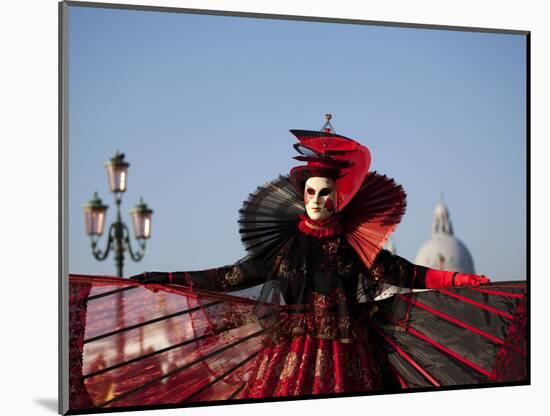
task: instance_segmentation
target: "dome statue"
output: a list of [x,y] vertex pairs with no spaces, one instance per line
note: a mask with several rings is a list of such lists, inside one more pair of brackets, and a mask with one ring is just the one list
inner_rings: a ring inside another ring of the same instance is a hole
[[475,271],[472,257],[469,251],[463,243],[453,235],[453,230],[447,206],[446,206],[442,200],[435,206],[432,228],[432,238],[423,244],[418,253],[415,260],[416,264],[436,269],[455,271],[463,273],[475,273]]

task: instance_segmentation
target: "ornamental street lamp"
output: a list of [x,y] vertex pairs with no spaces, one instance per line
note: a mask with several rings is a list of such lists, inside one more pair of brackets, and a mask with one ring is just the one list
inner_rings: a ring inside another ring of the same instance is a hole
[[105,217],[108,206],[103,204],[96,191],[88,203],[84,205],[84,212],[86,232],[91,238],[92,253],[96,259],[102,261],[106,259],[109,253],[113,248],[117,275],[123,277],[124,253],[127,249],[131,259],[137,262],[143,258],[146,246],[146,241],[151,235],[151,219],[153,210],[149,209],[142,199],[131,211],[135,237],[138,242],[139,248],[136,252],[132,249],[129,229],[121,217],[121,205],[122,193],[126,191],[127,185],[127,176],[129,164],[124,159],[124,154],[118,152],[105,165],[107,172],[110,191],[114,194],[116,209],[116,219],[109,227],[107,244],[105,250],[97,249],[99,238],[103,233],[105,224]]
[[134,208],[131,212],[133,222],[134,232],[136,238],[141,239],[146,239],[150,237],[151,231],[151,219],[153,211],[147,207],[147,205],[143,202],[143,198],[140,198],[140,201]]
[[114,156],[110,161],[105,164],[107,171],[110,191],[114,193],[125,192],[126,188],[127,180],[127,173],[129,165],[124,159],[124,154],[122,154],[117,151]]
[[108,206],[103,204],[96,191],[91,199],[84,207],[86,233],[91,236],[101,236],[103,233],[105,220],[105,216]]

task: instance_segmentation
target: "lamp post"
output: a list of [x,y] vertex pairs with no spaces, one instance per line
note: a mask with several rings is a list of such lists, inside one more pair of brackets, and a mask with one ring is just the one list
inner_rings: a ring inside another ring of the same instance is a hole
[[96,191],[88,203],[84,205],[84,212],[86,232],[91,238],[92,253],[96,259],[101,261],[105,260],[113,248],[117,276],[123,277],[124,256],[126,249],[132,260],[138,262],[143,258],[146,246],[146,240],[151,236],[151,219],[153,211],[141,199],[131,212],[134,231],[139,247],[135,252],[132,248],[129,227],[122,221],[121,212],[122,193],[126,191],[128,169],[129,165],[124,159],[124,154],[118,152],[105,165],[107,172],[110,191],[114,194],[116,209],[116,217],[114,222],[109,226],[107,244],[104,250],[98,248],[99,239],[102,235],[104,230],[106,213],[108,206],[103,204]]

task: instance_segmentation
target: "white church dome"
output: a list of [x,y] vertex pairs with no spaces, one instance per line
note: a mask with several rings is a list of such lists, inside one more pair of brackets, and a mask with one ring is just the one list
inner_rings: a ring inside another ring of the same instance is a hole
[[435,207],[433,224],[432,225],[432,239],[423,244],[418,253],[415,260],[416,264],[436,269],[455,271],[463,273],[475,273],[473,261],[471,254],[464,244],[454,236],[448,209],[443,202],[439,202]]

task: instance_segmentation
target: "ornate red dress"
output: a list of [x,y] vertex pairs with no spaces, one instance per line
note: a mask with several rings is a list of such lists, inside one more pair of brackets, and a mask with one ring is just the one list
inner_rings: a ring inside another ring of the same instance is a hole
[[278,317],[265,341],[265,346],[259,354],[254,370],[250,375],[243,393],[243,397],[256,398],[351,392],[365,392],[383,388],[379,365],[373,350],[370,330],[359,323],[360,313],[357,302],[357,294],[360,281],[361,263],[352,248],[334,229],[321,232],[311,229],[307,234],[299,233],[279,256],[277,273],[278,287],[285,306],[278,311]]

